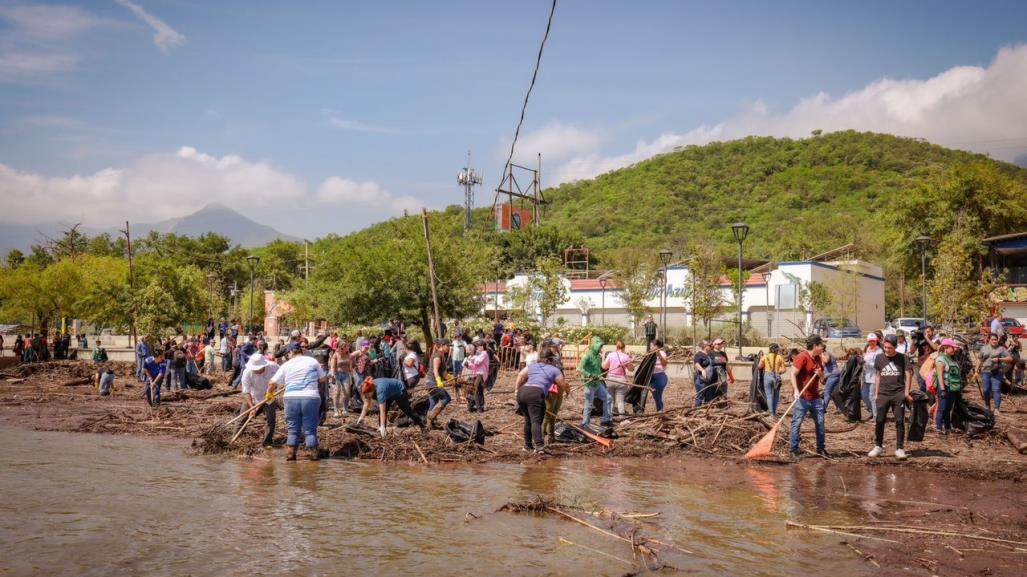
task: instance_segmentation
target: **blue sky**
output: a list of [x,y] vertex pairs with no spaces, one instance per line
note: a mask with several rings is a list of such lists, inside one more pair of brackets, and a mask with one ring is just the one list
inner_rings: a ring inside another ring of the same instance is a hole
[[[549,2],[208,2],[177,0],[125,0],[63,4],[0,1],[0,221],[26,223],[61,220],[104,226],[130,218],[144,223],[181,215],[217,200],[288,233],[307,238],[355,229],[421,205],[436,208],[463,201],[454,179],[469,150],[487,179],[477,195],[483,205],[491,202],[549,10]],[[680,145],[757,134],[804,136],[812,128],[881,130],[1027,162],[1027,2],[629,2],[560,0],[517,155],[526,159],[543,152],[545,184],[588,177]]]

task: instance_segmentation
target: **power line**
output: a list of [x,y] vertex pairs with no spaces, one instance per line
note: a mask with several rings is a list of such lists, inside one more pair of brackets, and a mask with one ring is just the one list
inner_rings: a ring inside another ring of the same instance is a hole
[[549,35],[554,14],[557,3],[557,0],[553,0],[544,36],[541,42],[530,84],[525,96],[520,116],[507,160],[504,166],[503,174],[505,175],[507,170],[511,164],[515,149],[523,123],[528,102],[537,78],[545,45]]

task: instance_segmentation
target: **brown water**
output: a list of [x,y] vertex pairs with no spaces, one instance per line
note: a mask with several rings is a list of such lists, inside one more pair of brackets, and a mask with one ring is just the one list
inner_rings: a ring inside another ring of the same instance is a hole
[[[666,553],[663,560],[684,572],[700,574],[773,575],[808,573],[841,577],[869,574],[869,566],[831,536],[785,529],[785,519],[816,522],[849,522],[863,500],[836,505],[830,495],[841,477],[809,467],[751,468],[706,462],[584,461],[532,465],[402,466],[330,461],[316,463],[205,458],[186,455],[181,445],[122,437],[82,435],[3,429],[4,445],[0,455],[0,575],[476,575],[619,575],[631,568],[571,545],[560,545],[559,536],[630,560],[631,547],[568,521],[550,517],[495,512],[504,502],[549,494],[567,503],[594,504],[610,510],[662,513],[645,527],[644,534],[691,549],[695,555]],[[847,480],[847,489],[886,495],[894,490],[895,477],[870,471],[857,480]],[[482,518],[465,522],[467,512]]]

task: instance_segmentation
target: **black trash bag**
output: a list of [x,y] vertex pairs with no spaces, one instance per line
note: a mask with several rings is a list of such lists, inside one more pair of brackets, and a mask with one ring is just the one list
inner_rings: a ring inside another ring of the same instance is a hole
[[918,442],[922,442],[930,422],[928,407],[932,399],[930,395],[917,389],[915,389],[910,392],[913,402],[909,426],[906,430],[906,441]]
[[446,431],[449,436],[454,442],[461,443],[472,441],[479,445],[484,445],[486,430],[479,419],[472,425],[465,422],[454,419],[450,419],[446,426]]
[[592,407],[590,413],[590,417],[595,417],[602,418],[604,411],[604,401],[597,397],[593,399]]
[[210,380],[190,372],[186,372],[185,382],[186,380],[186,386],[191,389],[202,390],[211,389],[213,386]]
[[634,374],[633,381],[634,386],[630,387],[625,397],[625,402],[632,405],[634,414],[640,414],[644,413],[649,393],[649,386],[657,358],[657,354],[648,354],[639,365]]
[[961,399],[953,408],[952,417],[952,427],[965,430],[967,438],[973,438],[993,429],[995,424],[995,418],[993,413],[985,407],[975,403],[969,403]]
[[764,371],[759,368],[761,358],[764,356],[761,350],[757,355],[748,355],[752,358],[752,376],[750,386],[750,404],[752,412],[766,412],[770,409],[763,384],[764,380]]
[[[412,411],[421,418],[422,422],[426,420],[428,411],[429,397],[425,395],[410,401]],[[408,427],[414,425],[414,422],[407,416],[400,411],[393,421],[394,425],[398,427]]]
[[589,442],[589,439],[579,431],[563,422],[559,422],[555,424],[554,432],[555,438],[557,442],[566,443],[571,443],[580,444]]
[[831,397],[837,406],[841,406],[841,412],[849,421],[856,422],[861,421],[862,401],[861,395],[862,377],[862,367],[860,358],[853,356],[848,359],[838,384],[835,388]]

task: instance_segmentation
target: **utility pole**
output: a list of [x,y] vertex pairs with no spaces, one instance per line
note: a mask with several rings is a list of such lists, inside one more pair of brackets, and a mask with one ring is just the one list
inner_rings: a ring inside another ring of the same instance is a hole
[[436,288],[435,269],[433,259],[430,235],[428,216],[426,208],[422,208],[422,215],[424,234],[426,242],[427,258],[430,286],[432,295],[434,314],[434,325],[435,334],[441,336],[441,321],[438,301]]
[[[134,279],[133,254],[131,241],[129,221],[126,221],[126,226],[123,232],[125,234],[127,243],[127,252],[129,272],[129,277],[130,291],[134,295]],[[130,346],[134,347],[139,343],[135,332],[134,318],[135,314],[134,306],[131,307],[130,330]]]

